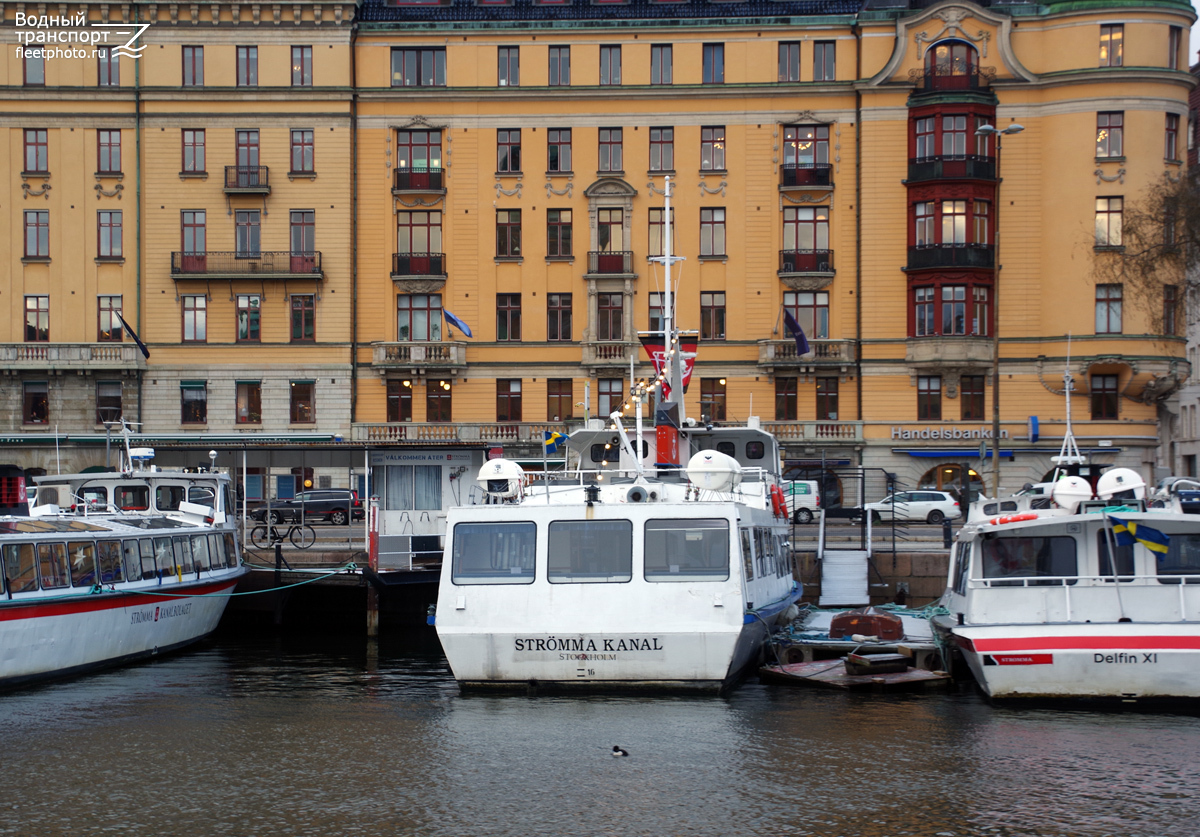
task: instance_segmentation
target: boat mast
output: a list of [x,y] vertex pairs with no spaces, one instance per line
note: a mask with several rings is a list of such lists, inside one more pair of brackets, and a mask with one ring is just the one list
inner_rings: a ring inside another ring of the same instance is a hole
[[1066,426],[1062,444],[1059,454],[1050,459],[1057,465],[1052,482],[1057,480],[1059,473],[1065,465],[1085,465],[1088,459],[1081,454],[1073,434],[1071,418],[1071,395],[1073,391],[1073,378],[1070,372],[1070,338],[1068,335],[1068,351],[1067,360],[1063,375],[1066,406],[1065,416]]

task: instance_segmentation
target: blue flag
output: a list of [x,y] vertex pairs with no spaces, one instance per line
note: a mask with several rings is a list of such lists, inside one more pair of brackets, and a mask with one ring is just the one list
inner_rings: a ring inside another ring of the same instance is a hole
[[1161,557],[1168,552],[1170,539],[1168,535],[1143,523],[1123,520],[1109,515],[1108,519],[1112,522],[1115,541],[1117,546],[1131,545],[1139,541],[1148,549]]
[[120,311],[114,311],[125,329],[133,339],[145,358],[149,359],[150,353],[145,344],[123,318]]
[[561,433],[550,431],[544,431],[544,450],[547,455],[558,451],[566,440],[566,436]]
[[784,325],[786,330],[795,339],[798,355],[804,355],[810,353],[810,348],[804,332],[789,310],[784,308]]
[[443,307],[442,311],[446,322],[463,332],[467,337],[473,337],[472,331],[466,323]]

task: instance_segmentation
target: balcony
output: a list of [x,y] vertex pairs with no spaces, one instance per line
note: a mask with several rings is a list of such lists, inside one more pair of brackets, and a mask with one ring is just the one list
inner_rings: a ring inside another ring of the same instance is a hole
[[399,168],[394,171],[393,195],[409,193],[433,193],[446,194],[443,169],[439,168],[422,167],[410,168]]
[[354,424],[352,428],[352,440],[358,442],[409,442],[423,444],[433,442],[461,444],[527,444],[541,448],[546,431],[567,434],[567,425],[560,423],[524,423],[520,422],[504,423],[437,423],[392,422]]
[[265,166],[226,166],[224,188],[225,194],[270,194],[271,189],[269,183],[269,168]]
[[910,70],[909,80],[916,85],[918,93],[931,92],[965,92],[984,91],[989,89],[996,76],[996,69],[992,67],[969,66],[965,68],[953,65],[936,65],[932,67]]
[[414,373],[424,370],[444,370],[449,371],[465,369],[467,365],[466,354],[466,344],[462,342],[406,342],[372,343],[372,367],[381,375],[390,370],[407,371]]
[[635,275],[633,267],[633,253],[628,251],[589,251],[587,274],[591,276],[631,276]]
[[176,251],[172,253],[171,274],[176,281],[192,278],[217,279],[269,278],[276,279],[323,279],[321,252],[294,254],[289,251],[261,251],[252,255],[230,251],[211,251],[204,253],[187,253]]
[[832,189],[832,165],[827,163],[805,163],[787,163],[780,165],[780,189],[804,188]]
[[981,367],[991,363],[994,345],[991,337],[972,335],[910,337],[906,344],[906,362],[923,367]]
[[587,368],[606,367],[617,367],[627,371],[629,367],[630,359],[637,359],[641,350],[641,343],[636,343],[616,341],[593,341],[582,343],[582,365]]
[[953,244],[909,247],[907,266],[908,270],[955,267],[960,268],[977,268],[992,269],[994,265],[994,249],[992,245],[969,244]]
[[810,369],[815,367],[845,369],[851,368],[855,361],[854,341],[839,339],[809,339],[810,354],[804,357],[798,355],[795,341],[791,339],[784,340],[762,340],[758,342],[759,350],[758,366],[765,371],[784,375],[788,370]]
[[936,156],[909,160],[907,182],[911,183],[939,179],[973,179],[994,181],[996,178],[995,157],[971,155],[954,155],[952,156]]
[[391,273],[391,277],[398,291],[409,293],[435,293],[441,291],[447,280],[444,253],[394,253]]
[[798,443],[831,442],[854,444],[863,442],[863,423],[859,421],[764,421],[761,426],[782,443]]
[[0,344],[0,365],[10,373],[29,371],[43,372],[57,370],[83,373],[90,371],[113,371],[132,372],[144,368],[144,359],[135,343],[92,343],[91,344],[35,343]]

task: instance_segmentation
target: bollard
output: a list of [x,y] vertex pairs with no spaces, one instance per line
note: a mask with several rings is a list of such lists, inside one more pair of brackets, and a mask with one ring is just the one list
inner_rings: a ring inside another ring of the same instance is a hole
[[[368,516],[369,523],[368,530],[368,567],[372,573],[378,572],[378,536],[379,514],[379,499],[376,495],[370,498]],[[377,637],[379,632],[379,592],[374,584],[368,584],[366,592],[367,621],[366,625],[368,637]]]
[[943,530],[942,534],[943,536],[943,547],[949,549],[952,543],[952,528],[950,519],[944,519],[942,524]]

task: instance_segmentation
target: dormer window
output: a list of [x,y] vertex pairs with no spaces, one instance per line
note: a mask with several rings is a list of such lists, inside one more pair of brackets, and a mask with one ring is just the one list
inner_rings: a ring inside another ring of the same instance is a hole
[[926,89],[973,89],[979,86],[979,67],[977,50],[965,42],[957,41],[947,41],[932,46],[926,53],[925,62]]

